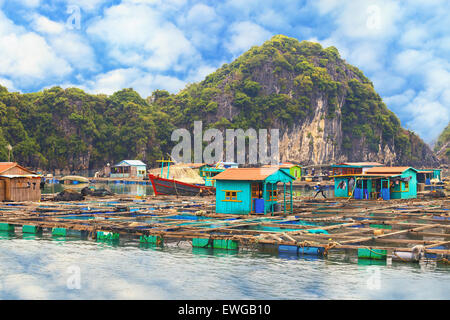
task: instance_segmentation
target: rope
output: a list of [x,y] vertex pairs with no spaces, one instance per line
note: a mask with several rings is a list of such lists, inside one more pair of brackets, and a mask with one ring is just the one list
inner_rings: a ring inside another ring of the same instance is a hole
[[394,250],[393,254],[402,261],[405,262],[410,262],[406,260],[397,255],[397,254]]
[[328,251],[333,248],[339,245],[340,245],[340,243],[333,241],[331,242],[326,246],[325,247],[323,255],[326,256],[328,255]]
[[385,254],[381,254],[372,250],[372,249],[368,247],[363,247],[369,250],[370,252],[380,256],[383,256]]

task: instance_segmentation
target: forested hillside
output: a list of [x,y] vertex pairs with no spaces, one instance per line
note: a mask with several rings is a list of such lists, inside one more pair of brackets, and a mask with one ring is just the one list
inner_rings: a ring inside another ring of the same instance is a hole
[[202,120],[204,129],[215,127],[220,129],[233,128],[280,128],[280,160],[308,164],[327,164],[345,161],[378,161],[390,165],[434,166],[439,163],[432,151],[417,135],[402,128],[398,117],[389,110],[375,90],[373,84],[359,69],[346,63],[335,47],[323,48],[320,44],[277,35],[260,46],[255,46],[232,62],[224,65],[199,83],[191,84],[175,95],[158,89],[145,99],[131,89],[124,89],[110,96],[88,94],[79,89],[55,87],[41,92],[24,94],[10,92],[0,86],[0,162],[8,159],[7,144],[13,146],[12,159],[30,167],[44,169],[64,168],[72,171],[101,168],[108,162],[114,163],[123,159],[140,159],[151,165],[159,158],[170,153],[173,146],[170,137],[173,130],[180,127],[191,129],[195,120]]

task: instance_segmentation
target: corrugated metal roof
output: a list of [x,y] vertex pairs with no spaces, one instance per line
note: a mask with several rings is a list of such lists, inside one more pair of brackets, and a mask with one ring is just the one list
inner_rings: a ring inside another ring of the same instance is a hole
[[146,166],[146,164],[139,160],[123,160],[117,164],[116,167],[119,166],[125,166],[129,165],[130,166]]
[[14,167],[18,167],[23,170],[28,172],[34,174],[34,172],[26,168],[21,166],[15,162],[0,162],[0,173],[2,173]]
[[375,167],[367,169],[366,172],[368,174],[378,174],[382,173],[391,174],[400,174],[409,169],[414,169],[416,172],[417,170],[411,167],[401,166],[397,166],[399,167]]
[[272,167],[270,168],[231,168],[227,169],[221,173],[220,173],[213,178],[216,180],[234,180],[255,181],[260,181],[264,180],[268,177],[280,169],[276,167]]
[[0,177],[11,178],[40,178],[40,176],[39,175],[35,175],[29,174],[31,175],[0,175]]
[[376,162],[347,162],[343,163],[335,164],[337,165],[355,166],[363,167],[368,166],[383,166],[383,164]]

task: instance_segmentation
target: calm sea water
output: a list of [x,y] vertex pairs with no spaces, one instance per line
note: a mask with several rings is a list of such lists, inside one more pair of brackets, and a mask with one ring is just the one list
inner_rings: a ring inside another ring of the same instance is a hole
[[49,235],[39,236],[23,235],[19,232],[12,234],[0,233],[0,299],[450,299],[450,267],[438,264],[421,264],[389,263],[383,265],[358,263],[356,256],[347,256],[343,254],[331,254],[327,259],[290,256],[268,253],[244,251],[234,252],[196,248],[192,248],[188,243],[170,244],[163,247],[142,247],[138,242],[121,240],[120,244],[115,245],[72,238],[53,238]]

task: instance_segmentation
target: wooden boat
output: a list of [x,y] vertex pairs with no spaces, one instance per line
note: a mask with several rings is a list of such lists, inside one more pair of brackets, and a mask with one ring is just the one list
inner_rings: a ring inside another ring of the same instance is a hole
[[89,185],[89,179],[79,176],[66,176],[60,179],[60,183],[62,183],[64,189],[68,188],[71,189],[81,189]]
[[155,195],[175,195],[194,196],[215,195],[215,189],[214,187],[195,185],[196,184],[185,183],[177,180],[161,178],[160,176],[156,176],[152,174],[149,174],[149,178],[151,182]]

